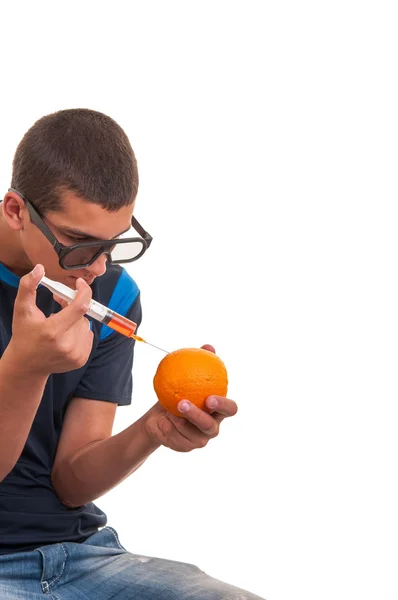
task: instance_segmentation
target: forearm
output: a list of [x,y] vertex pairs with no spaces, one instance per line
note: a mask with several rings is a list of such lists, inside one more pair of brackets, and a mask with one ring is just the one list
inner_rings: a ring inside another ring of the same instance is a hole
[[76,455],[58,464],[52,475],[53,486],[58,496],[64,504],[70,507],[77,507],[95,500],[119,484],[138,468],[160,445],[148,436],[145,427],[146,415],[125,430],[106,439],[94,442],[82,448]]
[[41,401],[48,376],[24,371],[24,366],[13,352],[12,342],[11,342],[0,360],[0,482],[4,479],[13,468],[21,455],[39,405]]

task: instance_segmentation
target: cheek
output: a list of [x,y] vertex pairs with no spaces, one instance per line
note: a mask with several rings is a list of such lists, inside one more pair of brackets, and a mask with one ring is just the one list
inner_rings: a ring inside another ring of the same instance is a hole
[[44,266],[46,272],[53,271],[56,269],[62,270],[59,266],[58,257],[50,242],[42,235],[40,231],[28,228],[25,232],[21,232],[21,240],[24,250],[24,251],[32,265],[40,263]]
[[76,280],[78,276],[85,276],[81,271],[67,270],[61,268],[59,264],[59,259],[57,254],[48,240],[38,232],[39,236],[34,232],[23,232],[22,241],[25,253],[33,267],[37,264],[43,264],[46,276],[56,281],[63,283],[72,289],[76,289]]
[[44,267],[46,276],[56,281],[63,283],[72,289],[76,289],[76,281],[77,277],[84,277],[87,273],[81,270],[66,270],[61,268],[59,264],[59,259],[57,254],[50,243],[37,228],[30,228],[21,232],[21,242],[25,253],[32,267],[41,263]]

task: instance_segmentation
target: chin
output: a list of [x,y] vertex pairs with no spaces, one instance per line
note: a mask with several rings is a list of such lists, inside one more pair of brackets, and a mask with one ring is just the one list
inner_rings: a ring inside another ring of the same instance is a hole
[[70,275],[68,271],[67,271],[52,273],[50,271],[46,272],[46,276],[55,281],[57,281],[69,287],[74,289],[76,288],[76,284],[77,276]]
[[82,278],[89,286],[94,282],[95,277],[81,276],[80,274],[79,276],[73,275],[65,275],[67,276],[63,278],[63,282],[70,287],[74,289],[76,288],[76,282],[78,278]]
[[62,282],[66,285],[72,288],[72,289],[76,289],[76,285],[77,277],[75,276],[70,275],[66,275],[65,277],[64,275]]
[[91,275],[86,274],[82,275],[83,274],[76,274],[71,270],[62,270],[61,273],[58,269],[54,274],[49,271],[45,273],[49,278],[64,284],[71,288],[75,290],[76,288],[76,282],[78,278],[82,278],[89,285],[91,285],[96,277]]

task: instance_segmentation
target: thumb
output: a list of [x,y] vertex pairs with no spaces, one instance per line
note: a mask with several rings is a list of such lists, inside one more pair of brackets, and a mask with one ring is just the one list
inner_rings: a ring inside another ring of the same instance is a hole
[[216,352],[214,347],[213,346],[209,344],[204,344],[206,345],[202,345],[201,348],[209,351],[213,353],[215,353]]
[[36,306],[36,290],[39,283],[44,274],[44,268],[41,264],[37,264],[31,272],[21,278],[18,290],[16,301],[16,306],[22,306],[20,305],[29,306],[33,305]]

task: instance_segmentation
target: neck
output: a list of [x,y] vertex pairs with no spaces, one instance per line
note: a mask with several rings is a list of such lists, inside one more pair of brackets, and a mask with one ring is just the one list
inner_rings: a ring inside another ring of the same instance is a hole
[[22,276],[30,271],[32,267],[20,243],[20,232],[12,230],[7,223],[0,207],[0,262],[18,276]]

